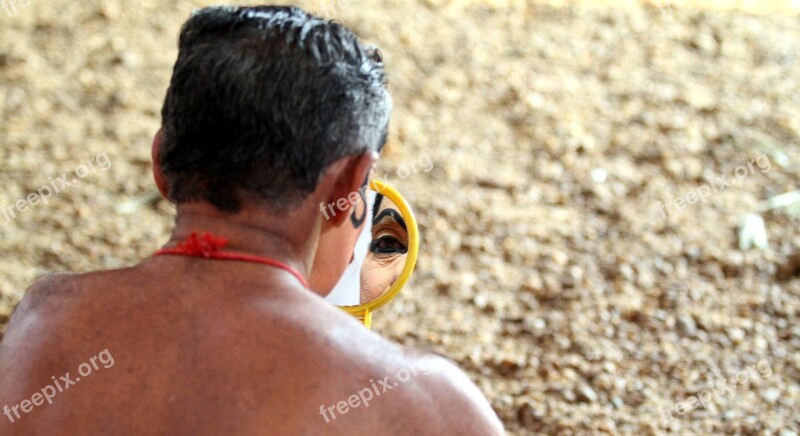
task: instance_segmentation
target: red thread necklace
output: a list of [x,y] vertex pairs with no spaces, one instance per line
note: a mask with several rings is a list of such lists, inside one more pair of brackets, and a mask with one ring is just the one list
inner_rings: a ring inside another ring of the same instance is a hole
[[200,237],[195,233],[191,233],[185,242],[180,243],[174,248],[163,248],[155,252],[153,256],[166,255],[178,255],[211,259],[228,260],[250,262],[266,265],[284,270],[290,273],[298,279],[304,287],[308,288],[308,284],[305,278],[295,269],[281,262],[270,258],[244,253],[221,251],[229,242],[223,237],[216,237],[206,232]]

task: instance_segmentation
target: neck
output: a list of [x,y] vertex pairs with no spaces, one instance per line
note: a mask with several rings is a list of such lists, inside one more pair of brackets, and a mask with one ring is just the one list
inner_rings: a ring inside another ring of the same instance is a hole
[[[285,214],[276,214],[252,207],[245,207],[242,211],[232,214],[223,212],[206,203],[184,203],[178,205],[175,228],[170,239],[164,248],[172,248],[184,241],[193,233],[201,234],[205,232],[228,239],[224,251],[243,253],[273,259],[292,267],[307,279],[311,269],[319,233],[319,224],[307,219],[303,219],[302,206]],[[313,218],[315,214],[304,214]]]

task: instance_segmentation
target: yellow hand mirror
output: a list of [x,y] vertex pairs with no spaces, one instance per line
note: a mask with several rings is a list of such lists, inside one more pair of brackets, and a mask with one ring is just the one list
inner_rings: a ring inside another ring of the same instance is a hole
[[[365,326],[370,327],[373,312],[395,298],[409,280],[415,266],[419,247],[419,236],[417,223],[413,211],[399,192],[386,182],[373,179],[369,185],[369,189],[364,197],[369,204],[371,212],[371,226],[364,230],[362,251],[357,245],[355,252],[358,278],[345,284],[342,279],[331,294],[335,293],[339,296],[328,300],[340,302],[342,293],[350,294],[345,299],[353,304],[337,304],[344,310],[364,322]],[[348,289],[341,289],[344,285]]]

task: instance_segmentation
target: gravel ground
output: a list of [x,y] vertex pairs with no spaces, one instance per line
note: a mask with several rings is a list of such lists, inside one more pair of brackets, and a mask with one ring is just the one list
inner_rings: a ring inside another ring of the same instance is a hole
[[[417,275],[397,301],[375,314],[375,329],[399,341],[442,353],[458,362],[482,388],[512,434],[631,433],[724,433],[796,435],[800,430],[800,218],[788,208],[761,212],[769,245],[763,249],[739,249],[738,221],[774,195],[799,189],[800,170],[800,16],[787,2],[749,2],[750,8],[706,9],[689,0],[675,0],[662,9],[633,2],[602,3],[406,0],[325,0],[300,4],[346,23],[384,52],[396,105],[390,142],[380,170],[406,194],[418,213],[423,239]],[[149,146],[176,53],[177,30],[191,9],[212,2],[91,0],[82,2],[33,0],[29,6],[0,13],[0,169],[0,214],[10,214],[8,206],[66,173],[72,184],[42,203],[0,219],[0,336],[13,306],[36,277],[54,271],[80,271],[129,265],[145,257],[166,240],[174,210],[163,201],[123,215],[118,206],[151,189]],[[427,158],[435,164],[430,172],[419,171]]]

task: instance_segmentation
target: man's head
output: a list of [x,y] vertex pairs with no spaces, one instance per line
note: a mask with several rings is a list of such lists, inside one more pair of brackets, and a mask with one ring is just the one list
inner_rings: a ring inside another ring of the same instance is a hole
[[237,212],[245,202],[256,202],[278,212],[290,208],[314,190],[327,167],[345,157],[379,151],[386,140],[391,101],[386,89],[383,65],[377,51],[361,43],[354,34],[339,24],[314,17],[295,7],[211,7],[194,12],[181,31],[178,57],[162,111],[162,132],[153,148],[157,181],[168,197],[175,203],[205,201],[226,212]]

